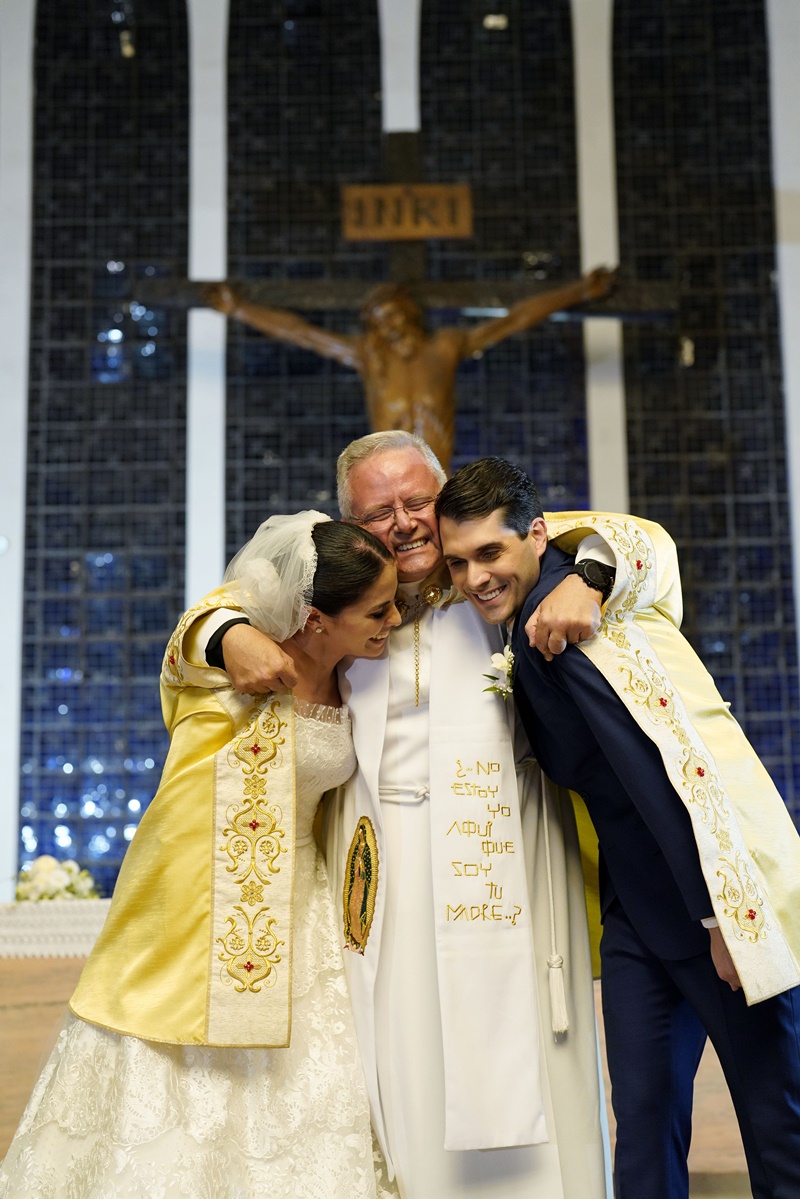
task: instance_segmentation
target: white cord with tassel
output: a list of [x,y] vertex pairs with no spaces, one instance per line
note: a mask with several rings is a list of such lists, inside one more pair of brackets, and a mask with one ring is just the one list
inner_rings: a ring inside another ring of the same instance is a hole
[[555,912],[549,830],[548,803],[546,788],[542,778],[540,791],[542,806],[550,922],[550,955],[547,960],[551,1007],[551,1020],[552,1030],[555,1036],[566,1034],[569,1026],[563,971],[563,959],[557,948]]

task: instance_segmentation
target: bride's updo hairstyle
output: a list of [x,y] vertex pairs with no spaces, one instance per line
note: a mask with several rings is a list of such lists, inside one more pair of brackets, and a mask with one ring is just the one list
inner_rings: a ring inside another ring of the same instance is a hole
[[389,551],[372,534],[356,525],[335,521],[322,512],[307,510],[291,515],[276,515],[265,521],[231,561],[225,573],[225,583],[253,625],[279,643],[305,627],[311,604],[328,616],[335,616],[348,606],[359,601],[393,558]]
[[380,576],[387,564],[393,564],[393,557],[384,545],[372,534],[357,525],[335,521],[314,524],[312,536],[317,553],[317,561],[309,603],[328,616],[335,616],[348,606],[359,601]]

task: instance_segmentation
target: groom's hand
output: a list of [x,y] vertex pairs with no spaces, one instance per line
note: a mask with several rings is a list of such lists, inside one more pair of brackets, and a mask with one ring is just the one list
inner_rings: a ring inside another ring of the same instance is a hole
[[534,611],[525,626],[530,645],[540,651],[548,662],[557,654],[562,653],[568,644],[575,644],[594,636],[600,624],[602,592],[589,587],[578,575],[569,575],[556,586]]
[[297,671],[292,660],[279,645],[254,627],[244,623],[231,626],[222,637],[222,651],[226,669],[232,685],[237,691],[250,695],[262,695],[266,693],[295,687],[298,680]]
[[733,991],[741,989],[741,982],[729,951],[724,941],[720,928],[709,928],[711,957],[717,973],[721,980],[727,983]]

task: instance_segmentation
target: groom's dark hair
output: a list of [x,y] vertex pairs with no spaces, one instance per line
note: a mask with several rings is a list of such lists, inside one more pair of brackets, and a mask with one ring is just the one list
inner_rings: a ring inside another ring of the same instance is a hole
[[527,535],[533,520],[544,515],[535,484],[523,470],[507,460],[493,456],[483,458],[458,469],[445,484],[438,497],[435,509],[437,518],[446,517],[457,523],[485,518],[498,509],[502,510],[504,524],[523,538]]

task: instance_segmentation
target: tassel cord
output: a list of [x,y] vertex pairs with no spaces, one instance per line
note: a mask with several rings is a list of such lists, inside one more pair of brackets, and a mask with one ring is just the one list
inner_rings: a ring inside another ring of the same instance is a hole
[[549,907],[550,929],[550,955],[547,961],[551,1008],[551,1025],[555,1038],[566,1033],[569,1027],[563,971],[563,957],[558,953],[556,932],[555,905],[553,882],[547,793],[542,779],[541,790],[545,852]]

